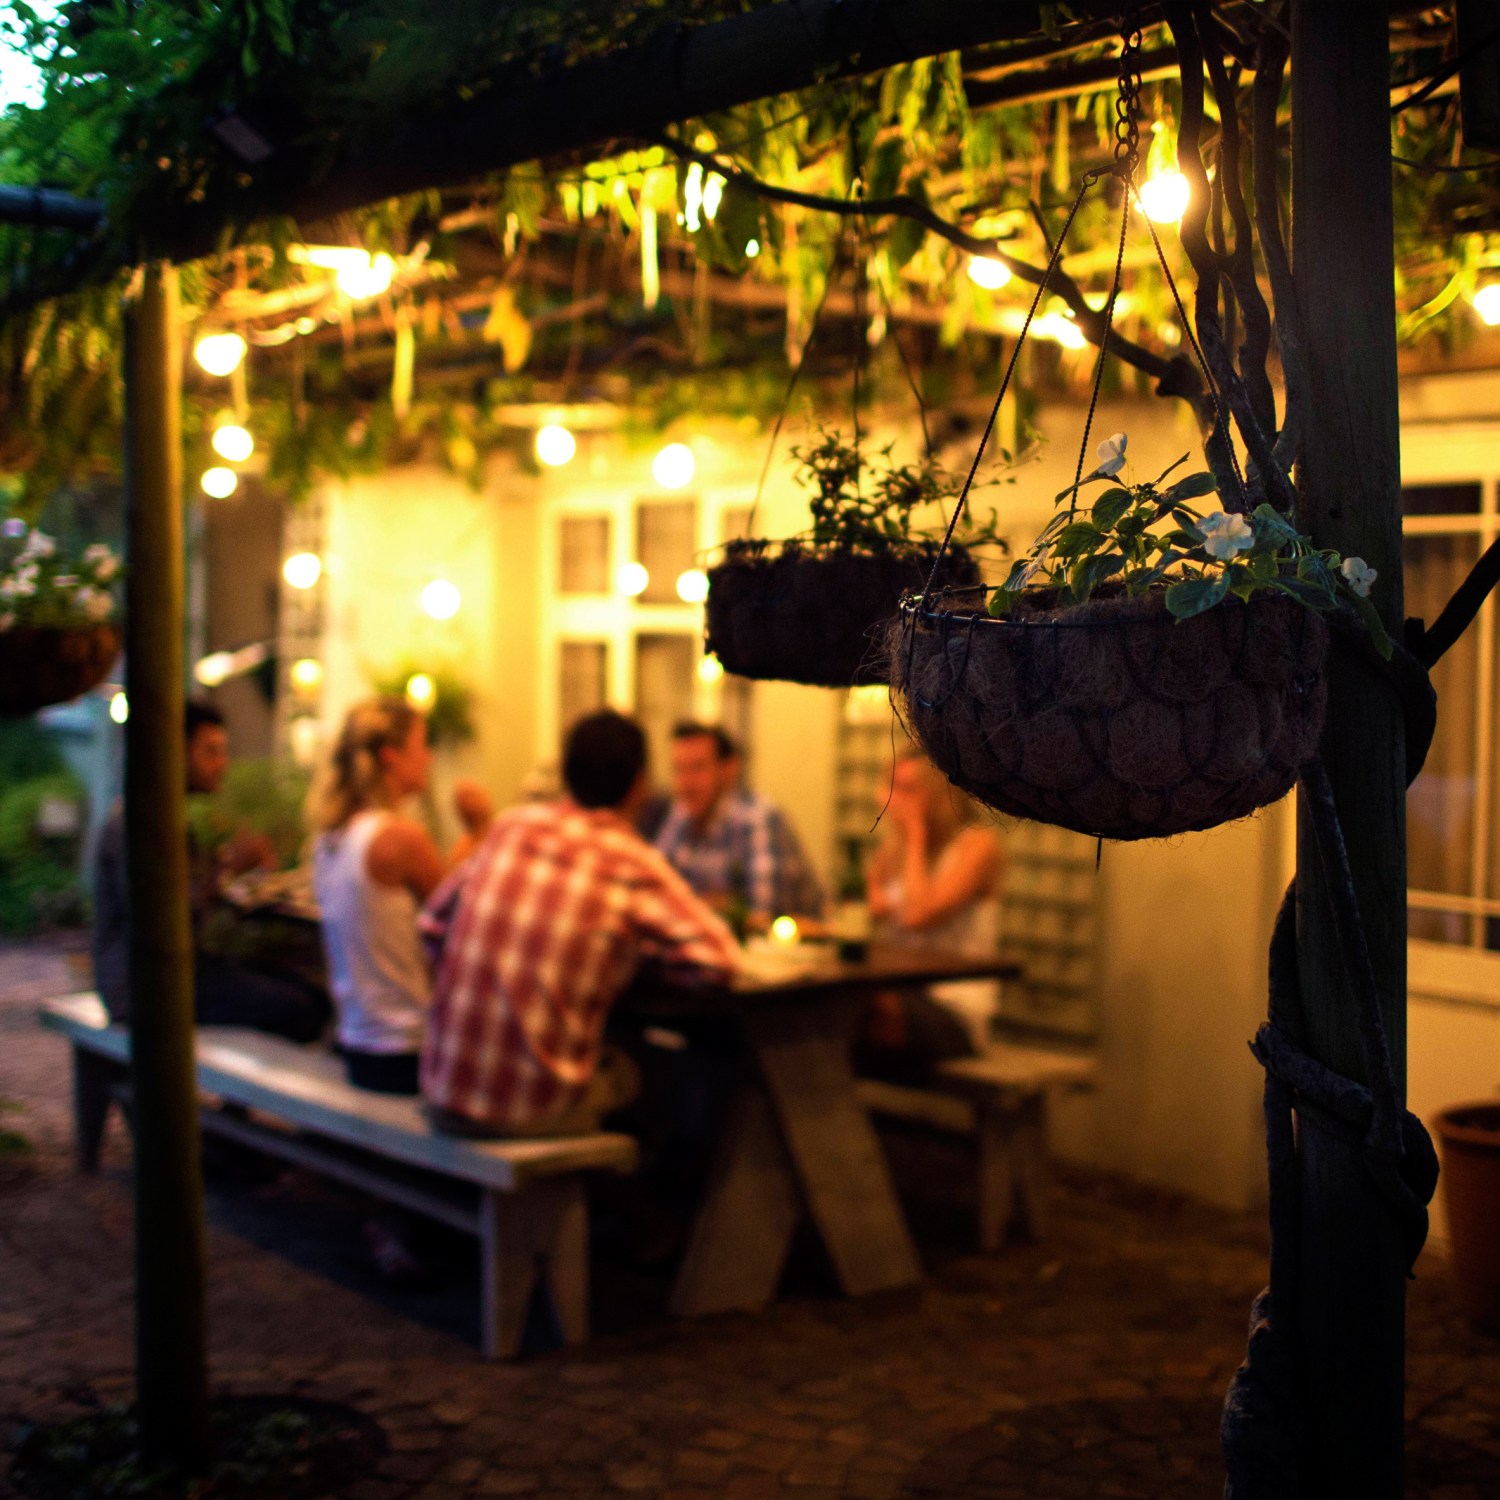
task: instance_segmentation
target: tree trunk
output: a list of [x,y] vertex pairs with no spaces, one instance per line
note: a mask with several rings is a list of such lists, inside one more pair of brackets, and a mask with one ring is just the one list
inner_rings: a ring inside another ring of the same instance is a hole
[[[1311,418],[1300,470],[1301,520],[1318,545],[1363,558],[1380,572],[1372,597],[1393,637],[1402,621],[1401,514],[1389,110],[1388,5],[1380,0],[1353,7],[1342,0],[1295,0],[1292,13],[1294,272],[1305,323]],[[1404,1266],[1398,1222],[1365,1170],[1360,1145],[1327,1130],[1305,1111],[1298,1116],[1303,1243],[1297,1313],[1309,1423],[1307,1494],[1397,1498],[1403,1494]],[[1343,824],[1397,1078],[1405,1078],[1406,921],[1404,733],[1399,703],[1389,687],[1350,654],[1336,654],[1331,665],[1328,722],[1321,748]],[[1326,883],[1303,808],[1299,812],[1297,932],[1303,1004],[1300,1039],[1306,1050],[1345,1076],[1366,1082],[1351,988],[1335,934]]]
[[135,1159],[138,1402],[143,1447],[148,1457],[194,1471],[207,1455],[203,1193],[194,1067],[192,938],[189,918],[184,721],[184,594],[180,411],[181,349],[177,272],[154,263],[145,269],[141,294],[128,311],[126,349],[128,550],[126,638],[128,701],[125,784],[127,863],[131,896],[130,981]]

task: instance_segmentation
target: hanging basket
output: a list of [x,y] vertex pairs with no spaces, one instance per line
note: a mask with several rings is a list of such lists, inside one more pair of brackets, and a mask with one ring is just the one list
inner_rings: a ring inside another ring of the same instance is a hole
[[15,627],[0,633],[0,716],[24,716],[44,707],[73,700],[103,681],[120,652],[120,636],[111,625],[85,625],[72,627]]
[[889,632],[891,679],[913,733],[949,780],[998,811],[1100,837],[1126,841],[1175,835],[1239,819],[1285,795],[1317,745],[1327,699],[1323,673],[1329,631],[1320,616],[1284,594],[1257,595],[1248,603],[1232,598],[1186,621],[1173,620],[1159,591],[1137,598],[1102,596],[1074,608],[1052,609],[1050,597],[1026,598],[1009,619],[988,618],[980,590],[907,600]]
[[[933,543],[900,554],[839,551],[813,555],[791,546],[771,555],[729,557],[710,569],[706,616],[706,647],[729,672],[754,679],[787,681],[837,688],[886,682],[886,663],[880,640],[883,626],[893,618],[903,595],[924,588],[940,549]],[[949,547],[937,584],[978,583],[976,563],[962,548]]]

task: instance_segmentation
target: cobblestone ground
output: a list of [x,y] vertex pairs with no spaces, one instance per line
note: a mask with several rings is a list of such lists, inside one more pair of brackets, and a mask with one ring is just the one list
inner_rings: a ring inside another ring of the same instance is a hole
[[[675,1324],[660,1312],[664,1280],[629,1271],[617,1246],[596,1247],[596,1302],[601,1335],[585,1349],[488,1366],[474,1350],[473,1268],[457,1258],[446,1289],[398,1298],[371,1284],[356,1248],[361,1205],[294,1173],[265,1184],[215,1188],[209,1201],[213,1378],[223,1392],[292,1391],[356,1404],[385,1425],[390,1451],[376,1472],[346,1485],[348,1500],[485,1496],[663,1496],[678,1500],[867,1497],[1063,1500],[1067,1497],[1210,1497],[1222,1492],[1216,1437],[1220,1393],[1240,1356],[1248,1303],[1265,1276],[1261,1223],[1103,1180],[1064,1182],[1050,1240],[986,1259],[963,1252],[962,1217],[938,1203],[914,1214],[931,1276],[919,1290],[850,1303],[829,1296],[816,1263],[806,1256],[786,1297],[766,1314]],[[0,1093],[24,1106],[11,1120],[36,1143],[29,1164],[0,1165],[0,1421],[45,1418],[129,1395],[131,1358],[129,1141],[115,1128],[100,1177],[80,1180],[70,1172],[66,1048],[34,1025],[34,1001],[80,982],[80,959],[55,946],[0,949]],[[1411,1293],[1410,1493],[1436,1500],[1500,1496],[1500,1344],[1471,1333],[1455,1315],[1443,1266],[1429,1256]]]

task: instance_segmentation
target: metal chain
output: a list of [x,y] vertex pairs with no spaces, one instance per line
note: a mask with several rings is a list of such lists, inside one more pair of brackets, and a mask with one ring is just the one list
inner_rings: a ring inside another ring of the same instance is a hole
[[1137,7],[1131,4],[1126,9],[1121,22],[1122,49],[1119,61],[1118,90],[1115,105],[1115,141],[1114,154],[1117,174],[1124,175],[1133,172],[1139,160],[1138,142],[1139,138],[1140,91],[1142,87],[1140,64],[1142,36]]

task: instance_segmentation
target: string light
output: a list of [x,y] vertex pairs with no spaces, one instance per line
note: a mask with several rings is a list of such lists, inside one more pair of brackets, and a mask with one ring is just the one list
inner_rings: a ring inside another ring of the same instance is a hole
[[459,588],[448,579],[438,578],[430,581],[421,591],[420,600],[423,611],[431,618],[438,621],[445,621],[454,618],[461,608],[462,598]]
[[233,666],[233,658],[228,651],[218,651],[210,654],[198,661],[194,668],[194,676],[199,683],[208,687],[215,687],[223,683],[229,676]]
[[109,717],[115,724],[122,725],[127,722],[129,714],[129,705],[126,693],[122,691],[116,691],[112,696],[109,703]]
[[292,718],[288,725],[288,737],[293,763],[302,769],[311,769],[316,765],[320,755],[322,736],[321,725],[315,717],[303,714]]
[[1013,278],[1010,269],[1000,260],[989,257],[974,256],[969,259],[967,271],[970,280],[983,289],[988,290],[996,290],[1006,285]]
[[636,597],[644,593],[650,582],[648,570],[638,561],[631,561],[623,564],[616,570],[615,581],[616,592],[626,597]]
[[761,251],[761,247],[758,239],[752,238],[746,244],[744,253],[748,259],[752,259],[757,258]]
[[362,252],[365,258],[363,264],[351,263],[336,271],[335,281],[339,291],[352,300],[366,300],[383,294],[392,284],[395,269],[392,257],[383,251],[371,257],[367,252]]
[[222,377],[232,374],[243,361],[248,347],[245,338],[238,333],[228,332],[206,335],[198,339],[194,346],[194,358],[203,370],[211,375]]
[[312,658],[302,658],[295,661],[289,669],[289,679],[294,690],[303,695],[308,696],[315,694],[322,685],[324,673],[320,662]]
[[1500,326],[1500,282],[1491,282],[1477,289],[1472,300],[1474,308],[1482,322],[1489,326]]
[[652,474],[658,485],[665,489],[680,489],[691,483],[695,472],[695,460],[692,450],[684,443],[673,443],[665,446],[655,456],[652,466]]
[[234,493],[238,485],[238,477],[234,470],[220,464],[206,469],[200,477],[200,488],[213,499],[225,499]]
[[555,423],[550,423],[538,428],[534,442],[535,455],[540,462],[551,467],[561,467],[572,460],[577,450],[576,440],[572,432],[565,426]]
[[1179,223],[1185,213],[1191,198],[1190,184],[1182,172],[1166,171],[1153,175],[1139,189],[1140,205],[1147,218],[1156,223]]
[[286,559],[282,571],[284,579],[290,587],[300,590],[309,590],[316,585],[322,574],[322,562],[317,554],[309,552],[300,552]]
[[436,696],[436,686],[434,680],[429,674],[420,672],[409,676],[405,686],[405,699],[411,707],[420,713],[426,714],[434,707]]
[[773,941],[781,945],[789,946],[797,943],[800,935],[798,924],[794,918],[788,915],[783,915],[775,918],[770,927],[770,935]]
[[1069,349],[1075,350],[1084,348],[1087,341],[1082,331],[1073,320],[1060,313],[1048,313],[1034,322],[1032,331],[1036,336],[1052,340]]
[[254,440],[247,428],[235,423],[227,423],[214,429],[211,441],[214,451],[220,456],[232,463],[242,463],[249,459],[254,451]]
[[698,662],[696,670],[697,676],[701,683],[711,686],[721,681],[724,675],[724,667],[716,656],[705,656]]
[[708,596],[709,586],[707,575],[703,569],[694,568],[686,570],[679,575],[676,581],[676,593],[683,602],[692,605],[704,604]]

